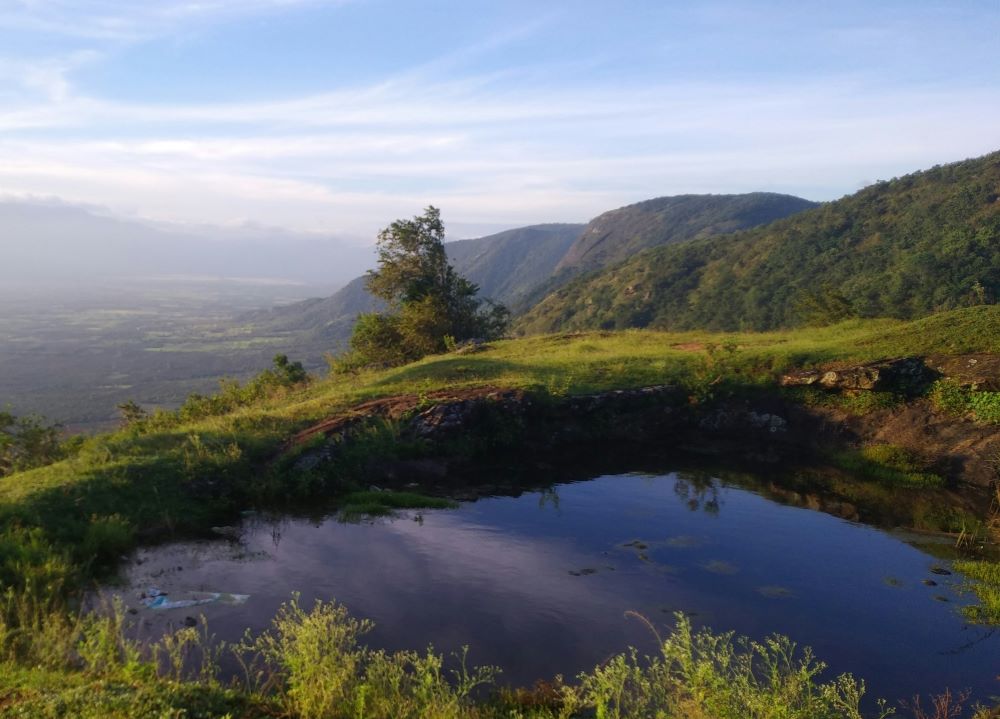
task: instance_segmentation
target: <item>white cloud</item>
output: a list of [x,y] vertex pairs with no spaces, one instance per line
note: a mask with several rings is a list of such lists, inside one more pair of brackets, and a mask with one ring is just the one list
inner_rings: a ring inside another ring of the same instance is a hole
[[[752,87],[727,84],[592,88],[585,92],[524,87],[517,95],[495,93],[488,83],[386,84],[277,102],[158,106],[68,97],[0,114],[0,127],[35,127],[35,134],[8,132],[0,144],[0,191],[56,195],[161,219],[219,223],[252,220],[312,230],[325,228],[369,237],[387,220],[434,202],[456,223],[516,224],[552,220],[582,220],[619,204],[661,194],[763,190],[798,192],[822,200],[853,189],[860,177],[882,177],[993,150],[1000,137],[992,120],[1000,110],[1000,97],[990,89],[938,88],[889,92],[876,96],[847,81],[835,83],[828,79],[812,84]],[[38,128],[59,128],[59,134],[37,135]]]
[[[785,191],[825,200],[855,189],[860,178],[880,178],[996,149],[1000,135],[993,118],[1000,112],[1000,95],[994,86],[966,86],[952,80],[944,86],[878,88],[862,77],[827,75],[767,82],[596,82],[548,84],[541,66],[462,75],[471,61],[534,33],[552,18],[542,18],[479,40],[380,82],[279,100],[219,103],[137,103],[83,95],[71,85],[72,71],[105,56],[89,49],[36,60],[0,60],[0,90],[0,192],[59,196],[157,220],[221,223],[249,220],[309,230],[325,229],[369,237],[388,220],[434,203],[457,225],[513,225],[542,221],[582,221],[611,207],[657,195],[691,192]],[[112,44],[233,17],[337,0],[155,0],[131,4],[108,0],[17,0],[0,8],[0,28],[25,27]]]
[[321,4],[343,4],[349,0],[206,0],[199,2],[180,0],[142,0],[138,2],[121,2],[117,0],[15,0],[0,6],[0,28],[103,41],[134,41],[156,36],[186,23],[220,21],[234,17],[284,9],[294,5]]

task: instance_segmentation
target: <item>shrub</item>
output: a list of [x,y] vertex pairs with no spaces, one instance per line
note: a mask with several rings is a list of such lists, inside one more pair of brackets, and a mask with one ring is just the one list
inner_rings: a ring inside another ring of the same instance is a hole
[[972,414],[979,421],[989,423],[1000,424],[1000,392],[978,391],[962,386],[951,380],[946,379],[937,381],[932,388],[931,395],[932,401],[937,408],[948,413],[958,415]]
[[842,452],[832,455],[833,462],[842,469],[855,473],[864,478],[895,486],[932,488],[944,486],[944,479],[938,475],[928,471],[926,463],[909,450],[895,445],[883,444],[864,447],[858,452]]

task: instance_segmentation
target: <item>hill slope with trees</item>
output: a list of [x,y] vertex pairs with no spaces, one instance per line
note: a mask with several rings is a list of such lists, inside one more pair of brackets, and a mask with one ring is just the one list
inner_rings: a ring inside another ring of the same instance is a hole
[[681,195],[655,198],[606,212],[591,221],[559,262],[557,272],[571,271],[577,273],[603,268],[628,259],[644,249],[727,233],[762,225],[817,206],[815,202],[783,194],[758,192],[738,195]]
[[699,239],[648,250],[616,266],[580,278],[552,293],[518,321],[518,332],[529,333],[596,328],[653,327],[663,329],[763,329],[821,323],[853,317],[911,318],[957,307],[995,302],[1000,294],[1000,152],[979,158],[945,165],[872,185],[852,195],[756,229],[708,239]]
[[[546,224],[515,229],[480,238],[445,243],[445,249],[449,260],[457,272],[477,285],[480,296],[510,305],[549,276],[570,245],[584,228],[583,224]],[[313,340],[327,343],[326,349],[337,349],[345,346],[358,315],[384,309],[384,304],[366,290],[366,277],[358,277],[329,297],[310,299],[270,310],[246,314],[240,319],[265,331],[308,332]]]
[[[686,195],[651,199],[604,213],[587,224],[544,224],[518,228],[480,238],[445,243],[448,258],[457,272],[479,286],[479,296],[502,303],[516,312],[529,309],[534,303],[582,272],[620,262],[647,248],[713,236],[767,223],[816,206],[813,202],[792,196],[772,193],[753,193],[737,195]],[[327,342],[334,349],[344,347],[359,314],[383,310],[383,305],[365,290],[364,278],[357,278],[330,297],[313,299],[245,316],[243,320],[267,332],[308,332],[312,342]]]

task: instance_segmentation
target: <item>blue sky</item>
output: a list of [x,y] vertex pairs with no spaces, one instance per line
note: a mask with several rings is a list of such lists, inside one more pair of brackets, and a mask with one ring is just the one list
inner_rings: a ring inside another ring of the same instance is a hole
[[250,222],[369,239],[390,220],[439,205],[453,237],[543,221],[585,221],[599,212],[648,197],[689,192],[781,191],[819,200],[837,198],[875,180],[1000,148],[1000,1],[926,2],[587,2],[315,0],[0,0],[0,196],[53,198],[105,208],[115,213],[173,222],[231,224]]

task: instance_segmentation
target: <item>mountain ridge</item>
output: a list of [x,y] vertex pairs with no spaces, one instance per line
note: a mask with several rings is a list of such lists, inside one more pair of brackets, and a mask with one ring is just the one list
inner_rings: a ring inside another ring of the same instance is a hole
[[977,302],[995,301],[1000,294],[1000,151],[978,158],[938,166],[869,186],[861,191],[767,225],[726,235],[649,249],[613,267],[577,279],[549,294],[520,319],[516,330],[521,334],[569,330],[651,327],[660,329],[763,330],[854,316],[912,318]]

